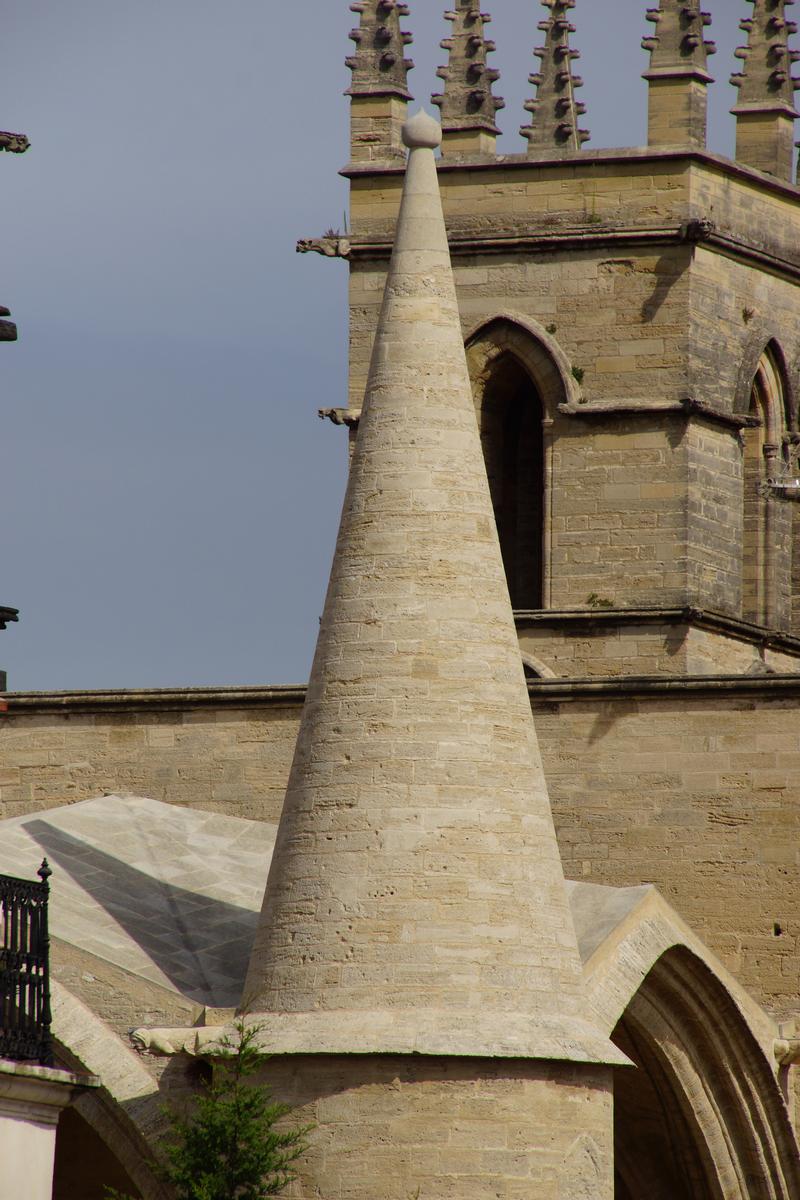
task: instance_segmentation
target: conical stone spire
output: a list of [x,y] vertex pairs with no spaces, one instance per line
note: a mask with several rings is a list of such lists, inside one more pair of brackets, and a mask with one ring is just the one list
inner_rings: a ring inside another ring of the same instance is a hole
[[736,56],[744,61],[742,70],[731,76],[731,83],[739,89],[738,102],[732,111],[737,117],[736,158],[743,163],[785,179],[791,179],[794,123],[797,115],[794,105],[794,92],[800,85],[792,76],[792,64],[800,55],[789,47],[788,38],[798,30],[796,24],[786,18],[785,9],[795,0],[749,0],[753,5],[753,15],[740,21],[740,26],[748,35],[747,45],[736,49]]
[[713,81],[707,70],[707,58],[717,50],[715,44],[704,39],[703,31],[711,22],[711,16],[700,9],[700,0],[661,0],[659,7],[648,10],[646,18],[656,26],[654,34],[643,39],[642,46],[651,53],[650,68],[644,75],[649,84],[648,145],[674,144],[705,145],[707,120],[707,84]]
[[569,36],[576,31],[566,15],[575,6],[575,0],[542,0],[543,5],[550,10],[550,16],[539,23],[538,28],[545,32],[545,46],[535,49],[534,53],[541,61],[540,71],[529,76],[529,82],[537,87],[536,97],[525,102],[524,108],[533,115],[531,123],[521,128],[520,133],[528,140],[530,153],[553,148],[571,151],[579,150],[590,137],[588,131],[579,128],[578,119],[585,111],[585,105],[576,101],[575,90],[583,85],[583,80],[572,72],[572,62],[580,57],[580,52],[570,48]]
[[434,156],[442,132],[433,119],[421,113],[406,124],[403,137],[411,150],[394,245],[317,648],[244,996],[269,1036],[280,1030],[294,1052],[491,1055],[603,1062],[621,1061],[618,1051],[596,1032],[584,1009],[581,970],[508,594],[468,376]]
[[437,74],[445,83],[443,93],[432,96],[432,102],[440,108],[443,133],[443,152],[494,152],[499,131],[495,123],[496,112],[506,106],[504,100],[493,95],[492,87],[500,73],[488,66],[487,56],[495,50],[495,43],[485,37],[485,27],[491,20],[490,15],[482,12],[473,0],[457,0],[455,7],[444,15],[453,25],[452,35],[441,42],[441,47],[449,51],[448,66],[438,67]]

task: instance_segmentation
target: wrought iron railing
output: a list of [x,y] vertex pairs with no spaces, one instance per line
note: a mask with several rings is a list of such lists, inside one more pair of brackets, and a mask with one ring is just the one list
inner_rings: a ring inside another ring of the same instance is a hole
[[48,880],[52,873],[45,858],[38,872],[39,882],[0,875],[0,1058],[53,1065],[49,987]]

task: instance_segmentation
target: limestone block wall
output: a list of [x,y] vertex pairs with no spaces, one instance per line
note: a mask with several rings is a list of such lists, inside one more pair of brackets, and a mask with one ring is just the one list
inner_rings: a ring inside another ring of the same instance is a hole
[[[687,519],[687,594],[691,601],[735,617],[742,615],[743,495],[742,449],[737,430],[705,421],[687,422],[683,438],[687,462],[685,499]],[[784,626],[788,628],[788,611]]]
[[[782,1014],[796,1013],[800,971],[800,683],[791,677],[693,681],[664,678],[581,684],[555,679],[531,684],[534,713],[566,876],[615,886],[653,882],[755,997]],[[101,791],[129,791],[224,813],[277,821],[299,720],[300,688],[292,701],[254,703],[232,689],[202,709],[174,700],[170,712],[152,712],[141,694],[138,713],[130,703],[126,713],[67,712],[40,697],[36,713],[24,697],[9,696],[9,714],[0,718],[0,758],[4,769],[11,746],[21,775],[2,785],[2,815],[22,814],[87,798]],[[236,776],[225,776],[226,761]]]
[[188,690],[172,693],[82,693],[16,696],[9,702],[14,714],[0,717],[0,819],[51,808],[108,793],[133,794],[233,815],[278,822],[297,733],[298,706],[304,693],[301,689],[245,689]]
[[689,186],[691,207],[695,216],[712,220],[718,228],[725,228],[744,240],[756,241],[764,248],[793,260],[800,235],[800,207],[796,188],[776,179],[767,180],[741,167],[707,155],[702,159],[702,166],[692,170]]
[[656,675],[754,675],[765,668],[775,673],[800,673],[800,658],[756,642],[689,625],[684,621],[637,621],[635,616],[628,617],[622,612],[616,625],[608,621],[597,623],[596,614],[586,614],[583,622],[571,619],[559,628],[556,622],[545,624],[527,623],[521,618],[519,632],[521,649],[552,670],[554,675],[561,678],[604,678]]
[[601,685],[592,700],[546,703],[542,693],[554,694],[551,686],[536,687],[534,711],[566,877],[614,885],[653,883],[758,1001],[781,1016],[796,1013],[800,971],[800,735],[797,694],[769,697],[710,685],[707,692],[692,693],[678,686],[675,694],[617,695]]
[[[743,263],[701,245],[696,249],[690,279],[688,344],[690,351],[690,380],[694,396],[731,412],[736,402],[746,414],[749,395],[741,390],[740,378],[743,367],[753,354],[762,351],[770,338],[775,338],[783,350],[790,369],[794,368],[800,353],[800,304],[798,300],[800,278],[789,278],[761,269],[754,263]],[[745,191],[740,198],[743,210],[740,222],[748,213],[752,223],[752,197]],[[793,226],[787,210],[787,225]]]
[[532,1061],[429,1058],[419,1055],[405,1057],[389,1056],[271,1058],[266,1077],[275,1096],[299,1110],[293,1117],[311,1123],[310,1148],[297,1165],[301,1178],[286,1194],[297,1197],[311,1194],[315,1187],[332,1200],[375,1200],[375,1180],[380,1178],[380,1196],[386,1200],[408,1200],[418,1195],[435,1200],[485,1200],[487,1196],[520,1197],[536,1195],[537,1200],[613,1200],[613,1125],[611,1069]]
[[687,602],[687,568],[685,480],[688,468],[688,450],[684,436],[686,423],[682,417],[626,416],[617,413],[583,419],[575,416],[557,417],[551,430],[552,453],[549,465],[548,493],[550,498],[550,556],[545,568],[550,584],[547,594],[550,608],[585,607],[592,593],[617,606],[644,604],[667,605]]

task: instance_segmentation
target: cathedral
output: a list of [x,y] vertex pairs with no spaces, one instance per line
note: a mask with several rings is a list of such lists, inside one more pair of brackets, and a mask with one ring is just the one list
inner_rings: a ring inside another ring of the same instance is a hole
[[[4,693],[0,724],[0,988],[0,1197],[102,1200],[109,1186],[142,1200],[170,1200],[156,1166],[165,1100],[181,1104],[209,1075],[237,1012],[258,1025],[269,1087],[312,1130],[288,1197],[352,1200],[800,1200],[800,190],[795,176],[792,0],[725,0],[742,8],[733,160],[706,149],[711,17],[696,0],[665,0],[641,15],[649,109],[646,147],[591,150],[580,118],[576,0],[545,0],[521,152],[500,156],[489,14],[461,0],[448,11],[437,119],[411,102],[405,2],[356,0],[351,57],[348,229],[299,241],[298,250],[349,264],[350,380],[348,407],[321,411],[350,451],[349,479],[309,685],[104,692]],[[51,888],[45,1042],[19,1036],[19,935],[8,913],[38,911]],[[3,150],[25,149],[22,135],[0,134]]]

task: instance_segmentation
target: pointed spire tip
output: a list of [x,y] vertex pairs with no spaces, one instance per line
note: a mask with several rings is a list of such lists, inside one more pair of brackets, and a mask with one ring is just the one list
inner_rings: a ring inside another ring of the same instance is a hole
[[423,107],[418,112],[408,119],[403,126],[402,137],[404,145],[410,149],[428,148],[434,150],[442,144],[442,129],[440,125]]

